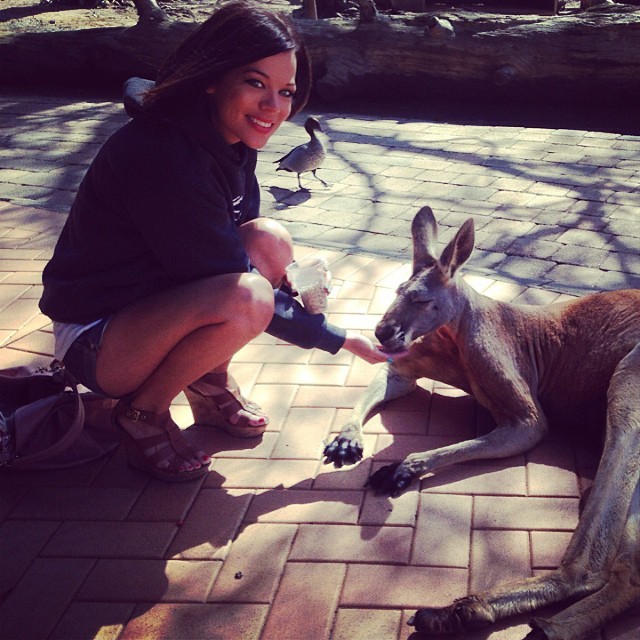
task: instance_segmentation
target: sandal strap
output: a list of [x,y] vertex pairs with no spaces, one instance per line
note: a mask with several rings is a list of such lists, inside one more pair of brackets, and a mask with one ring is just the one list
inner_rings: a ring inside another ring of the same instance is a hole
[[188,386],[193,391],[205,397],[210,398],[222,415],[227,419],[235,415],[242,410],[266,417],[264,410],[256,403],[248,399],[242,394],[239,386],[234,378],[229,372],[209,372]]
[[[171,449],[182,458],[189,459],[195,457],[196,453],[194,449],[184,442],[178,425],[173,421],[169,410],[157,413],[141,411],[130,405],[119,402],[115,409],[116,419],[121,416],[133,422],[141,422],[162,429],[164,433],[137,438],[130,436],[137,448],[153,463],[157,463],[167,459],[167,447]],[[156,447],[162,447],[153,453],[147,452]]]

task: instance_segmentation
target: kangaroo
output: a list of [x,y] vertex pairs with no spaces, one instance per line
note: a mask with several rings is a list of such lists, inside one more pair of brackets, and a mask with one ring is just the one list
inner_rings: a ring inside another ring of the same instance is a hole
[[460,276],[460,268],[469,258],[475,245],[473,220],[467,220],[438,258],[435,252],[437,225],[431,209],[424,206],[413,219],[413,274],[397,291],[397,296],[376,327],[376,336],[387,353],[409,352],[383,367],[354,408],[350,420],[324,452],[327,462],[340,466],[361,460],[363,419],[380,403],[411,393],[420,377],[435,379],[468,392],[491,413],[497,425],[492,432],[467,441],[407,456],[401,463],[385,466],[371,476],[367,484],[380,494],[398,495],[416,478],[451,464],[480,459],[506,457],[526,452],[539,443],[551,426],[576,425],[583,429],[595,422],[604,430],[604,447],[594,483],[560,567],[547,575],[520,580],[457,600],[446,608],[420,608],[408,622],[418,631],[430,634],[461,633],[483,627],[509,615],[530,612],[542,606],[571,599],[574,603],[550,618],[533,618],[527,640],[577,640],[631,606],[640,595],[640,289],[591,294],[576,300],[540,306],[511,304],[493,300],[473,290]]

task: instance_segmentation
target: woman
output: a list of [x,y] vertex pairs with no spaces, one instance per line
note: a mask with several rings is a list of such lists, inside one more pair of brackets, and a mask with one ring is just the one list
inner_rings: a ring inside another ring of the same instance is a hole
[[305,348],[318,347],[334,354],[342,347],[373,363],[386,359],[367,338],[328,324],[322,315],[310,316],[282,287],[286,265],[293,260],[292,240],[286,230],[275,221],[259,218],[259,191],[255,175],[256,155],[283,121],[302,110],[310,92],[310,72],[306,49],[286,18],[242,0],[225,3],[171,55],[159,71],[156,84],[137,79],[126,83],[125,106],[133,119],[109,138],[95,159],[82,182],[52,258],[43,273],[44,292],[39,306],[54,322],[57,358],[87,387],[119,400],[112,419],[124,435],[130,464],[166,481],[192,480],[205,474],[211,457],[190,447],[169,414],[170,403],[184,389],[198,423],[217,425],[238,437],[254,437],[265,430],[269,420],[258,406],[243,397],[226,367],[234,354],[263,330]]

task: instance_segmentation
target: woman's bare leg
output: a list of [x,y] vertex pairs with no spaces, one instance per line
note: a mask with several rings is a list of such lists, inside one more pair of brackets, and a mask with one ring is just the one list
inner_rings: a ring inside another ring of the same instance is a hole
[[271,284],[273,288],[277,288],[283,281],[286,266],[293,261],[293,244],[291,236],[284,226],[277,222],[268,218],[259,218],[242,225],[240,230],[245,248],[252,264]]
[[[242,225],[240,228],[243,244],[252,264],[264,278],[268,280],[274,289],[282,283],[285,273],[285,267],[293,261],[293,244],[290,234],[279,222],[266,218],[259,218]],[[268,424],[268,419],[264,412],[253,403],[249,402],[243,398],[236,404],[237,408],[234,414],[226,419],[232,425],[245,423],[248,427],[258,427]],[[229,361],[225,361],[211,371],[220,375],[220,383],[214,383],[210,375],[205,386],[207,396],[222,398],[224,402],[229,402],[232,397],[224,381],[224,374],[228,369]]]
[[[182,285],[133,304],[116,314],[106,328],[97,363],[97,377],[100,387],[115,398],[131,394],[131,405],[141,411],[157,413],[168,410],[173,399],[190,383],[229,360],[234,353],[265,329],[273,315],[273,291],[268,281],[257,274],[244,273],[215,276]],[[197,452],[192,459],[184,462],[183,470],[196,467],[210,459],[203,452]],[[142,437],[158,433],[143,425],[136,425],[133,437]]]

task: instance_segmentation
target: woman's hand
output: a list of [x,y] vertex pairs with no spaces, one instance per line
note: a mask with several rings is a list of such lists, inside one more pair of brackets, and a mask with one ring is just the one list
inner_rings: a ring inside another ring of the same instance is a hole
[[388,361],[389,356],[380,351],[373,343],[370,339],[363,335],[352,331],[348,331],[344,342],[343,348],[357,356],[372,364]]

